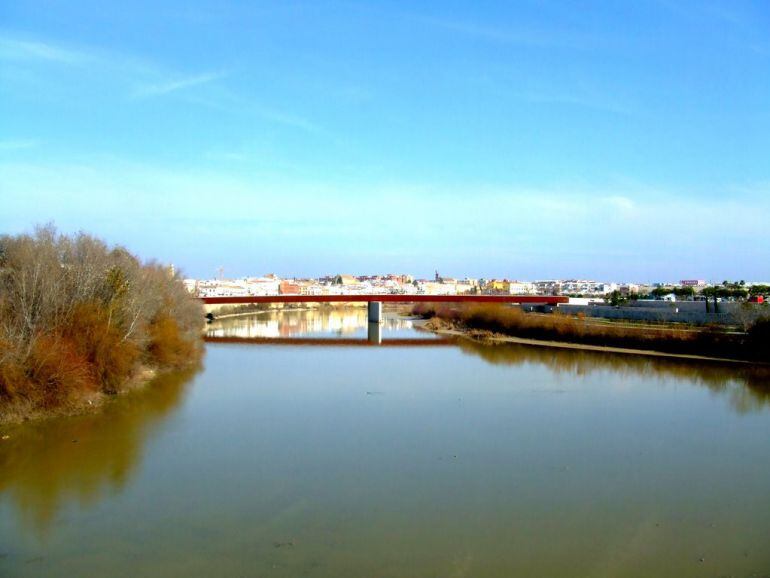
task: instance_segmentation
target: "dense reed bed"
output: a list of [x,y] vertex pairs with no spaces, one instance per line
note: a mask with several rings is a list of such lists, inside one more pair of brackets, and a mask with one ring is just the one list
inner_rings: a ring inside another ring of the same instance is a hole
[[441,304],[421,303],[413,306],[413,313],[426,318],[437,318],[465,329],[488,331],[506,335],[539,340],[568,342],[599,346],[649,350],[671,353],[687,354],[770,362],[770,318],[756,320],[746,333],[730,332],[715,328],[696,329],[688,327],[638,325],[621,323],[597,323],[581,316],[570,316],[557,313],[549,314],[526,313],[515,307],[495,304]]

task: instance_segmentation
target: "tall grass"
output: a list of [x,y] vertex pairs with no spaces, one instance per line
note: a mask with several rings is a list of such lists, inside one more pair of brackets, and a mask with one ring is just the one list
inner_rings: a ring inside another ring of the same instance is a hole
[[770,361],[768,346],[770,342],[770,320],[758,320],[745,336],[732,334],[716,329],[693,330],[664,326],[654,327],[611,323],[602,324],[587,321],[584,316],[571,316],[558,313],[546,314],[525,313],[518,308],[496,304],[442,304],[420,303],[413,306],[413,313],[426,318],[435,317],[454,323],[466,328],[484,330],[507,335],[540,340],[572,342],[591,345],[660,351],[666,352]]

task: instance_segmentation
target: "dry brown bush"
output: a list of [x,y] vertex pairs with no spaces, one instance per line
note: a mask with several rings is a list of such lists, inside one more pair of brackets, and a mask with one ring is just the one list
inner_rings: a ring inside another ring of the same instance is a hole
[[[747,335],[728,334],[722,330],[706,329],[695,331],[685,328],[681,329],[665,326],[632,326],[620,323],[598,323],[589,319],[564,315],[557,312],[550,314],[525,313],[518,308],[499,304],[438,304],[423,303],[414,305],[413,312],[424,317],[437,317],[454,322],[469,328],[486,330],[503,334],[533,339],[571,342],[602,346],[657,350],[666,352],[709,355],[722,357],[748,358],[760,361],[768,361],[768,347],[770,340],[759,326]],[[759,344],[764,339],[764,345]]]
[[14,404],[35,409],[62,406],[95,392],[114,393],[144,365],[159,367],[177,367],[197,361],[203,313],[201,304],[187,293],[178,276],[173,276],[163,267],[155,263],[142,263],[122,247],[110,248],[101,241],[82,233],[68,237],[57,233],[52,226],[37,228],[33,235],[0,236],[0,413],[4,405]]
[[148,351],[154,360],[161,365],[169,367],[181,367],[187,364],[191,357],[195,357],[197,344],[185,338],[180,329],[178,322],[166,312],[161,312],[152,322],[150,326],[150,340]]

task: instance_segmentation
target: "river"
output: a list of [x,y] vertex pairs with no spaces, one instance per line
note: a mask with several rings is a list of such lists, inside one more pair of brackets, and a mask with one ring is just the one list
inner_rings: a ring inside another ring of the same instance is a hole
[[382,326],[369,326],[361,308],[268,313],[212,323],[203,368],[195,374],[164,376],[147,388],[117,399],[99,413],[5,428],[0,446],[0,576],[369,577],[632,577],[749,576],[770,574],[770,384],[749,371],[730,366],[517,345],[479,345],[464,340],[445,341],[390,313]]

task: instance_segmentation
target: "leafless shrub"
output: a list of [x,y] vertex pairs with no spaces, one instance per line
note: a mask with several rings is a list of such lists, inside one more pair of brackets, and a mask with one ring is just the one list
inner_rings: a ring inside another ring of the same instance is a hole
[[747,334],[728,333],[721,329],[709,329],[695,330],[662,325],[655,327],[614,323],[598,324],[587,319],[556,313],[548,315],[526,313],[517,308],[501,305],[479,304],[458,304],[450,305],[425,303],[414,305],[413,312],[424,317],[438,317],[470,328],[534,339],[575,342],[593,345],[655,350],[667,352],[706,355],[766,361],[770,360],[770,339],[765,324],[770,328],[770,322],[759,320],[754,321]]
[[0,403],[15,401],[31,407],[56,406],[92,391],[112,393],[141,365],[179,366],[196,358],[203,316],[202,305],[187,293],[180,280],[156,263],[144,264],[122,247],[111,248],[101,241],[84,233],[71,236],[59,235],[51,225],[37,228],[32,235],[0,236]]

